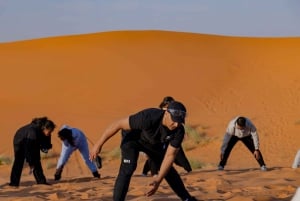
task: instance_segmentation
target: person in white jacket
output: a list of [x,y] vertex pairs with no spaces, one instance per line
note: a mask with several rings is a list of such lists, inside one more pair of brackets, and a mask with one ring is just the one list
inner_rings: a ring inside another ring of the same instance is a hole
[[64,125],[60,130],[58,133],[58,137],[61,139],[62,143],[62,148],[60,156],[57,164],[56,171],[54,177],[55,180],[60,180],[63,169],[69,158],[74,151],[78,149],[80,151],[81,155],[87,166],[90,170],[94,177],[99,178],[100,178],[100,174],[99,174],[96,166],[93,162],[89,160],[89,151],[87,139],[83,132],[81,130]]
[[262,155],[259,149],[259,139],[258,134],[256,128],[252,122],[247,118],[246,117],[238,116],[231,120],[228,125],[223,141],[221,148],[220,161],[218,166],[218,170],[223,170],[226,164],[229,157],[230,153],[235,145],[238,141],[242,141],[243,143],[249,150],[254,156],[260,166],[262,171],[266,171],[267,169]]

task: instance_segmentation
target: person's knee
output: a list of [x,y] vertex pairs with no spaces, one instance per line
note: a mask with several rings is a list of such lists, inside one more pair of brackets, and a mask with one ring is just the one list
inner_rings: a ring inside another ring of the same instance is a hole
[[137,163],[133,163],[127,162],[127,164],[125,160],[125,163],[123,160],[121,167],[121,173],[124,175],[132,175],[136,169],[137,165]]

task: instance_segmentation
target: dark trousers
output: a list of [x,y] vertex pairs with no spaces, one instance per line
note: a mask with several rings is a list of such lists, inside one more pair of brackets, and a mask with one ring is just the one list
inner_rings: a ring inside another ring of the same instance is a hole
[[[222,158],[219,164],[220,166],[224,167],[226,164],[230,154],[233,148],[238,141],[242,141],[243,143],[248,149],[251,153],[253,153],[255,152],[255,148],[253,140],[251,135],[243,138],[239,138],[236,136],[231,136],[231,137],[226,148]],[[260,158],[256,159],[260,166],[266,165],[265,164],[263,157],[260,151],[259,152],[259,157]]]
[[192,171],[191,165],[190,164],[184,152],[182,147],[181,146],[177,154],[174,163],[175,161],[175,164],[183,168],[188,172]]
[[[176,156],[174,163],[179,166],[183,168],[188,172],[191,172],[192,170],[191,166],[181,146]],[[145,162],[142,173],[145,175],[150,171],[152,176],[153,175],[158,174],[159,167],[156,167],[154,163],[149,159],[148,158]]]
[[147,175],[150,170],[152,176],[158,174],[159,168],[160,167],[156,167],[152,160],[148,158],[145,162],[143,167],[142,174]]
[[[139,152],[143,152],[147,154],[152,161],[159,166],[160,166],[164,157],[164,151],[160,147],[154,147],[150,145],[145,145],[138,141],[129,141],[122,144],[121,149],[122,155],[121,159],[121,163],[118,176],[115,182],[113,198],[114,201],[124,201],[126,197],[130,183],[131,178],[137,166],[137,162],[139,154]],[[173,166],[171,167],[168,173],[165,178],[167,182],[174,192],[183,200],[191,198],[190,194],[187,191],[178,173]]]
[[[25,149],[21,146],[23,145],[14,145],[14,158],[15,156],[14,162],[12,168],[10,179],[10,185],[13,186],[19,186],[24,163],[25,159]],[[44,184],[46,183],[46,179],[44,175],[40,160],[36,161],[35,161],[33,165],[34,166],[33,173],[34,176],[37,183],[38,184]]]

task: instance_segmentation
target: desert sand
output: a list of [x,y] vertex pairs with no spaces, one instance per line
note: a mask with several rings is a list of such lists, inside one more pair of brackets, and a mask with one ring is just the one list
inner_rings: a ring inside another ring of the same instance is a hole
[[[163,31],[117,31],[90,34],[55,37],[5,43],[0,43],[1,89],[0,103],[1,107],[0,123],[1,141],[0,153],[1,159],[13,160],[13,151],[12,140],[16,129],[30,122],[33,117],[47,116],[58,125],[52,137],[53,148],[42,160],[45,174],[52,186],[36,185],[33,176],[28,174],[28,167],[24,167],[20,187],[16,189],[8,186],[11,167],[11,163],[0,164],[0,200],[22,201],[29,200],[96,200],[111,201],[113,187],[120,163],[118,156],[113,156],[113,151],[117,152],[120,142],[120,135],[113,137],[103,148],[103,167],[100,171],[102,179],[94,179],[77,152],[73,154],[65,168],[60,182],[53,181],[53,175],[61,146],[56,133],[63,123],[82,129],[90,140],[90,147],[98,139],[105,128],[115,120],[149,107],[157,107],[164,96],[172,96],[186,105],[188,112],[186,125],[193,128],[206,139],[204,143],[185,151],[190,160],[201,162],[201,168],[197,168],[187,175],[180,167],[176,167],[180,173],[190,193],[199,200],[212,201],[290,201],[300,183],[300,170],[291,168],[294,157],[300,146],[300,115],[299,111],[300,99],[300,37],[285,38],[234,37]],[[254,158],[242,144],[238,143],[232,152],[224,171],[217,171],[216,167],[219,161],[220,148],[225,130],[230,119],[238,115],[249,117],[257,127],[260,140],[260,147],[269,171],[262,172]],[[133,176],[127,199],[135,201],[142,200],[156,201],[179,200],[164,181],[157,192],[153,197],[144,197],[148,184],[152,181],[151,177],[141,177],[141,169],[145,158],[140,157],[138,168]]]

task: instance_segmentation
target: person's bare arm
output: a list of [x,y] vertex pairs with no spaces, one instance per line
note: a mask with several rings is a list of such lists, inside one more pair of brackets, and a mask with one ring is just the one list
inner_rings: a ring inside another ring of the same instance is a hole
[[172,147],[170,144],[168,147],[162,163],[160,168],[158,176],[154,178],[154,181],[149,185],[153,187],[146,193],[146,196],[150,196],[154,194],[157,190],[160,184],[168,172],[172,165],[175,159],[177,153],[179,149],[179,148]]
[[126,117],[126,118],[118,120],[114,122],[105,129],[105,130],[99,139],[94,145],[90,152],[90,160],[94,160],[96,157],[101,151],[102,147],[105,143],[107,141],[118,132],[118,131],[122,129],[126,130],[130,129],[129,122],[129,117]]

